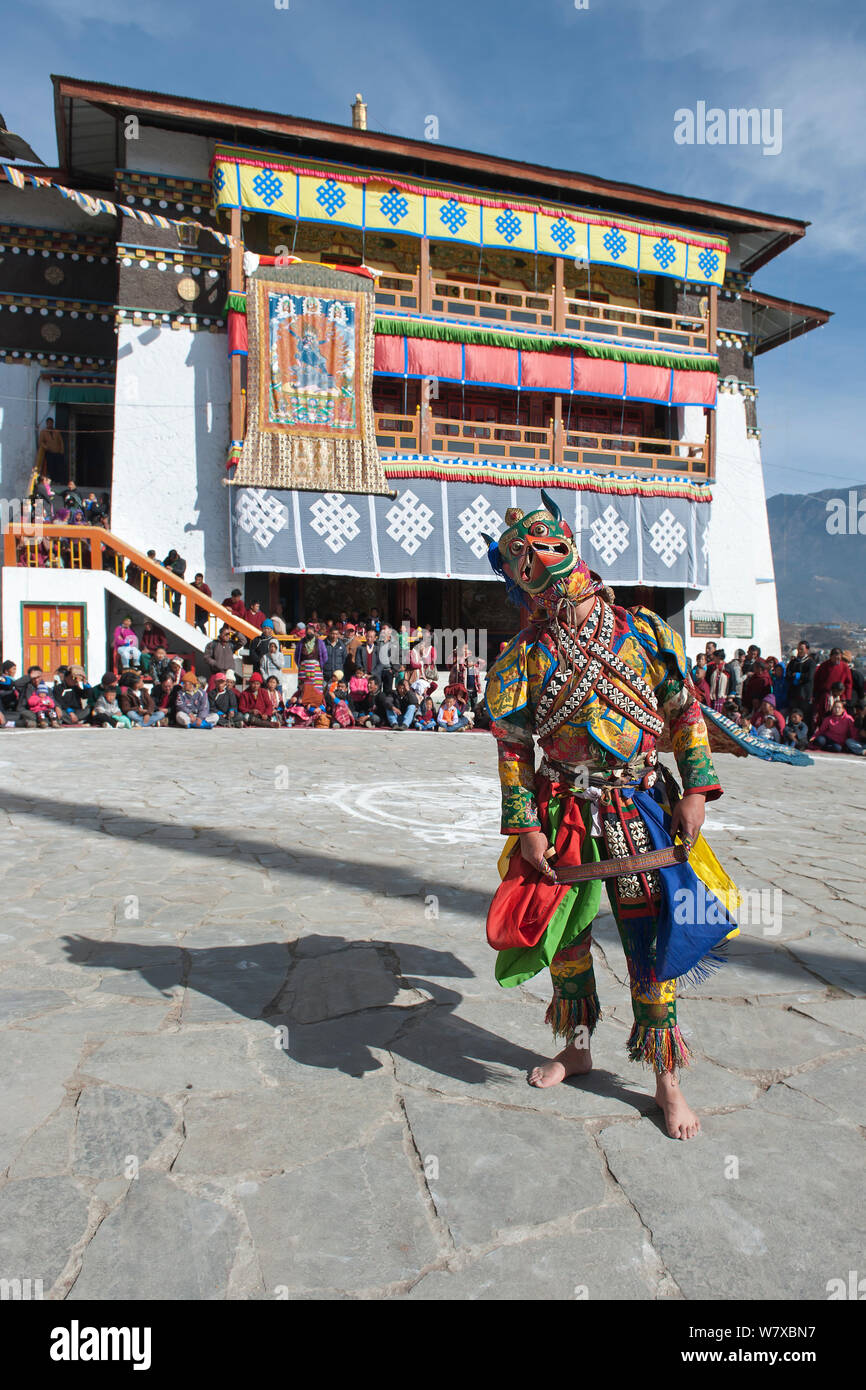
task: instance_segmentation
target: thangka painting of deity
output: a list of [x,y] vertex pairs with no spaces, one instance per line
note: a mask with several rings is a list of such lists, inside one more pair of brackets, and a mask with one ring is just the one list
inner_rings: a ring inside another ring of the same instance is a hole
[[261,374],[260,424],[262,428],[296,431],[304,435],[357,437],[361,434],[363,405],[359,347],[361,322],[366,302],[361,295],[348,292],[319,294],[286,292],[271,285],[266,291],[268,371]]

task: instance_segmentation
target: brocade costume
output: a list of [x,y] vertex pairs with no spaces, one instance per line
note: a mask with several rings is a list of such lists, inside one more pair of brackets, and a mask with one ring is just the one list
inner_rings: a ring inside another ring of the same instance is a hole
[[[518,836],[525,831],[542,830],[556,850],[555,867],[628,857],[673,844],[665,828],[677,794],[674,781],[657,762],[657,748],[667,731],[685,791],[713,800],[721,795],[702,710],[688,676],[683,641],[660,617],[646,608],[622,609],[580,559],[555,503],[543,492],[546,509],[528,514],[509,510],[504,535],[490,544],[491,564],[505,578],[513,597],[535,603],[530,624],[515,637],[490,668],[485,696],[497,745],[502,796],[502,833],[510,837],[500,863],[503,879],[488,915],[488,940],[499,950],[496,973],[501,985],[518,985],[546,966],[552,971],[553,997],[546,1016],[557,1038],[587,1042],[601,1015],[591,955],[591,928],[602,898],[599,878],[566,886],[536,871],[521,856]],[[666,1072],[689,1063],[689,1053],[676,1019],[676,980],[656,973],[659,920],[670,928],[673,884],[698,883],[690,868],[664,880],[665,868],[607,878],[608,893],[628,965],[634,1020],[627,1046],[630,1057]],[[687,963],[699,969],[720,960],[711,950],[737,926],[724,909]],[[589,612],[578,620],[576,611],[589,601]],[[543,755],[536,769],[535,739]]]

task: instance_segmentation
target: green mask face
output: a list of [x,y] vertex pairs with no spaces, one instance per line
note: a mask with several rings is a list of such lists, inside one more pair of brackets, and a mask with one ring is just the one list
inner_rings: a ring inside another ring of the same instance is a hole
[[541,493],[547,507],[525,515],[518,509],[509,509],[505,516],[507,528],[498,541],[498,547],[503,566],[510,578],[529,595],[537,595],[566,576],[577,566],[581,564],[570,529],[562,519],[559,509],[546,492]]

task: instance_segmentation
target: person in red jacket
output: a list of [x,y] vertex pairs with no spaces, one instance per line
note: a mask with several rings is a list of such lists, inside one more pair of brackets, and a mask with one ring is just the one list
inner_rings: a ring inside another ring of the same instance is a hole
[[247,689],[241,692],[238,699],[238,707],[245,724],[251,727],[279,727],[281,723],[268,694],[264,689],[261,674],[254,672],[250,679]]
[[819,723],[830,712],[832,705],[830,698],[833,684],[841,683],[843,704],[850,702],[852,697],[852,685],[851,668],[842,658],[841,649],[835,648],[830,651],[829,659],[821,663],[815,672],[813,686],[813,715],[815,723]]
[[859,756],[866,754],[866,750],[856,737],[857,730],[854,719],[845,710],[841,699],[835,699],[831,712],[821,722],[812,741],[810,746],[834,752],[846,751]]

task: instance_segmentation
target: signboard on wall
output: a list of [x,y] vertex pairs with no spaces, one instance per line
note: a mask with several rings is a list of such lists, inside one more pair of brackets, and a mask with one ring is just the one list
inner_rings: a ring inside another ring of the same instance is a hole
[[754,614],[740,614],[724,613],[724,637],[750,639],[754,636]]
[[690,616],[690,630],[693,637],[716,638],[725,635],[725,615],[720,613],[706,613],[692,612]]

